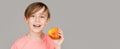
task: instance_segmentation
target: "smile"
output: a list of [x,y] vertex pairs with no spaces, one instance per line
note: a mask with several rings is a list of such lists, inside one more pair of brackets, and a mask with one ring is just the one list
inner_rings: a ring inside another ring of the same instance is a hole
[[41,26],[42,25],[34,24],[33,27],[37,28]]

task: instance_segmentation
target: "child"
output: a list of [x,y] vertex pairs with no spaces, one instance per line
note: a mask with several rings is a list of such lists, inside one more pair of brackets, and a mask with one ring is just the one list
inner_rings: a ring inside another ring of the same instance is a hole
[[60,37],[61,35],[61,39],[57,40],[54,40],[50,38],[47,34],[43,33],[43,28],[47,25],[50,20],[50,13],[48,8],[44,3],[40,2],[35,2],[31,4],[30,4],[25,11],[25,22],[28,24],[29,28],[29,32],[28,33],[17,40],[15,42],[12,46],[11,49],[61,49],[61,45],[63,42],[64,38],[63,37],[63,33],[61,29],[59,32]]

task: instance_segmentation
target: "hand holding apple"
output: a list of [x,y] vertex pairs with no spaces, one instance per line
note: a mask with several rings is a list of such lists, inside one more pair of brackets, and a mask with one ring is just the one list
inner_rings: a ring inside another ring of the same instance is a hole
[[55,44],[57,49],[61,49],[61,46],[64,40],[64,37],[63,32],[60,28],[54,27],[55,28],[51,28],[48,32],[48,35],[52,38]]

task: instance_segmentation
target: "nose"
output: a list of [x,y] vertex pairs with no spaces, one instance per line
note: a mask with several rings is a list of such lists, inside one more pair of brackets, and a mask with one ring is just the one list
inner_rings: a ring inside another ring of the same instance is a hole
[[36,17],[35,20],[35,22],[40,22],[40,18],[38,17]]

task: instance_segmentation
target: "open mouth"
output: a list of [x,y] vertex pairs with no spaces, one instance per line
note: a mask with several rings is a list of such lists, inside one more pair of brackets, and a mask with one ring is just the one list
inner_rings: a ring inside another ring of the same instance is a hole
[[34,24],[33,23],[33,27],[38,28],[42,25]]

